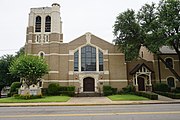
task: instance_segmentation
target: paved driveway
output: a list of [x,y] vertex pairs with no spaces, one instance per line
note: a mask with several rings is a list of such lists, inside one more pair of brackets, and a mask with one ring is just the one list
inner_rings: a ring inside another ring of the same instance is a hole
[[68,102],[68,103],[81,104],[94,104],[98,103],[107,104],[113,102],[111,100],[106,97],[72,97]]

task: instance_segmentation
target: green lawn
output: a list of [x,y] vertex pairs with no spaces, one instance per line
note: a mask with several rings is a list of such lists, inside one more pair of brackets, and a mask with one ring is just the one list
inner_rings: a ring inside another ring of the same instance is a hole
[[0,103],[29,103],[44,102],[66,102],[72,97],[64,96],[44,96],[46,97],[35,99],[26,100],[22,99],[17,99],[13,97],[6,98],[2,98],[0,99]]
[[129,101],[133,100],[131,101],[136,100],[149,100],[149,99],[144,97],[133,95],[128,94],[124,95],[112,95],[107,97],[113,101],[122,101],[131,100]]

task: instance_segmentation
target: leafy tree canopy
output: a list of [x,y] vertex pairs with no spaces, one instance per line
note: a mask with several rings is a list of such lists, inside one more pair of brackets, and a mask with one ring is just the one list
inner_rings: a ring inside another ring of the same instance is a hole
[[[137,54],[140,52],[138,52],[140,48],[142,43],[141,34],[141,29],[135,16],[135,12],[133,10],[129,10],[128,8],[128,10],[122,13],[117,16],[114,27],[114,34],[116,37],[116,39],[114,40],[117,45],[119,45],[119,49],[123,52],[125,53],[127,59],[129,60],[134,58],[139,55]],[[130,53],[132,54],[129,54]]]
[[176,77],[180,81],[180,77],[179,72],[177,72],[172,68],[166,64],[166,63],[159,55],[160,52],[161,54],[160,48],[163,46],[168,46],[174,49],[176,52],[179,58],[179,70],[180,68],[180,0],[161,0],[157,6],[155,3],[150,4],[146,4],[136,13],[132,10],[128,10],[118,15],[117,17],[113,28],[114,28],[113,32],[115,37],[115,44],[119,46],[120,50],[125,53],[126,60],[131,60],[138,57],[139,55],[140,46],[142,45],[149,49],[149,51],[157,55],[160,60],[165,64]]
[[1,56],[0,59],[0,92],[2,88],[6,86],[10,86],[13,82],[20,81],[20,78],[15,76],[11,75],[9,71],[9,67],[11,63],[14,59],[18,58],[19,56],[24,54],[24,47],[22,47],[18,52],[17,51],[15,56],[13,55],[9,55],[9,54]]
[[36,84],[40,78],[48,72],[48,66],[43,58],[41,58],[37,56],[28,55],[24,55],[22,56],[21,56],[12,62],[11,66],[10,66],[9,70],[12,75],[15,75],[21,78],[25,78],[25,82],[28,86],[32,84]]
[[6,86],[10,86],[12,82],[19,81],[19,78],[13,76],[9,74],[9,72],[8,67],[9,67],[11,62],[14,58],[14,56],[12,55],[5,55],[1,57],[0,60],[0,92],[2,88]]
[[[160,53],[159,48],[160,48],[165,45],[169,46],[176,50],[180,60],[180,1],[178,0],[161,0],[157,6],[155,3],[150,4],[146,4],[139,10],[137,14],[132,10],[128,10],[118,15],[115,22],[114,26],[114,30],[113,32],[115,36],[115,42],[124,53],[127,54],[126,57],[127,60],[131,60],[138,57],[139,49],[141,44],[142,44],[148,48],[151,52],[156,53]],[[134,53],[136,50],[137,54]]]

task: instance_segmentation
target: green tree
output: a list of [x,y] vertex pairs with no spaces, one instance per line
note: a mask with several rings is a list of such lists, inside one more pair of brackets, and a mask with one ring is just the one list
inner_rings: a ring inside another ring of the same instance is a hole
[[12,85],[10,84],[16,81],[19,81],[19,78],[14,76],[10,74],[9,73],[9,69],[8,68],[13,60],[14,60],[14,56],[12,55],[5,55],[1,57],[0,60],[0,91],[1,91],[3,87],[8,86]]
[[122,13],[117,16],[114,27],[114,31],[113,32],[116,37],[117,38],[113,41],[119,46],[119,49],[125,53],[126,59],[127,60],[132,60],[132,59],[137,57],[139,52],[138,52],[141,46],[142,42],[141,34],[141,30],[137,20],[135,16],[135,12],[133,10],[129,10],[128,8],[128,10]]
[[9,70],[11,74],[21,78],[25,78],[25,82],[28,86],[32,84],[36,84],[40,78],[48,72],[48,66],[43,58],[41,58],[37,56],[28,55],[25,55],[21,56],[12,62],[11,66],[10,66]]
[[162,38],[161,41],[163,41],[165,45],[172,47],[176,52],[178,56],[179,60],[179,70],[180,68],[180,1],[178,0],[163,0],[163,1],[159,3],[158,10],[158,22],[160,29],[158,29],[158,32],[162,34],[159,34],[160,38]]
[[24,46],[20,48],[18,52],[17,50],[15,57],[18,58],[20,56],[25,54],[25,47]]
[[[116,19],[113,32],[116,38],[115,39],[115,44],[119,46],[126,55],[126,60],[131,60],[138,57],[138,56],[140,45],[142,45],[146,46],[149,50],[151,52],[157,55],[157,56],[169,69],[175,76],[180,82],[180,76],[178,71],[176,71],[167,64],[166,63],[159,55],[160,52],[161,54],[160,48],[165,45],[174,48],[176,52],[179,57],[179,62],[180,60],[180,51],[179,53],[180,47],[180,17],[179,12],[180,14],[180,1],[178,0],[161,0],[158,6],[157,7],[154,3],[150,4],[146,4],[139,10],[137,14],[132,14],[133,18],[128,16],[130,15],[126,14],[131,12],[128,10],[119,15]],[[133,26],[135,26],[136,23],[138,27],[139,28]],[[134,53],[136,50],[137,54]]]

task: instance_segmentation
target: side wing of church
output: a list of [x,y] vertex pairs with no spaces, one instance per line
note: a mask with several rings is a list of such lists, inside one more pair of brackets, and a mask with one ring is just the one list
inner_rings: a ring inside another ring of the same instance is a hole
[[26,53],[42,57],[44,57],[48,64],[50,70],[48,74],[43,77],[42,82],[42,87],[47,88],[49,84],[54,82],[59,84],[63,86],[76,86],[76,92],[80,93],[85,92],[95,92],[99,93],[102,92],[102,85],[109,85],[116,88],[121,89],[127,86],[127,72],[126,67],[125,58],[124,54],[118,51],[116,47],[112,44],[88,32],[72,41],[68,43],[63,43],[62,23],[60,15],[60,4],[54,3],[52,7],[48,7],[32,8],[29,15],[29,23],[27,29],[26,41],[25,50]]

